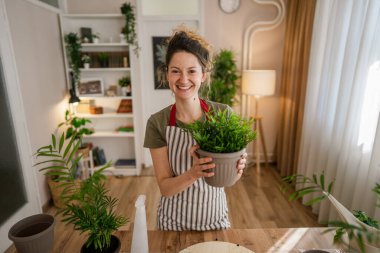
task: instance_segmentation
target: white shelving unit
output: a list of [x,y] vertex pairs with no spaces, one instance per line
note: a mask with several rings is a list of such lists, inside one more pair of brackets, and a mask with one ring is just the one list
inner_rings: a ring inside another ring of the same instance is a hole
[[[80,38],[80,28],[91,28],[93,34],[100,34],[100,39],[99,43],[82,43],[82,52],[94,57],[99,52],[115,53],[119,53],[123,55],[127,55],[129,66],[115,66],[115,61],[111,66],[107,68],[91,65],[89,69],[81,68],[81,78],[102,78],[105,92],[112,85],[117,85],[118,89],[116,96],[109,97],[105,96],[84,96],[79,98],[82,100],[94,100],[96,106],[101,106],[103,109],[103,114],[78,113],[77,116],[90,119],[95,132],[91,135],[84,138],[84,142],[90,142],[94,145],[104,150],[105,156],[107,161],[115,162],[119,159],[135,159],[136,166],[128,166],[120,168],[112,166],[106,170],[109,174],[118,175],[139,175],[141,170],[142,158],[142,150],[141,115],[141,99],[139,95],[141,91],[139,80],[139,60],[136,56],[131,48],[125,43],[120,43],[120,34],[121,30],[124,25],[124,17],[120,14],[64,14],[60,17],[63,39],[65,34],[72,32],[77,33]],[[118,86],[118,80],[125,76],[130,76],[132,85],[132,96],[126,96],[122,94]],[[116,113],[122,99],[132,100],[132,113]],[[116,130],[123,126],[133,126],[133,132],[122,132]],[[96,170],[102,166],[98,166],[89,170]],[[67,66],[68,74],[70,70]]]

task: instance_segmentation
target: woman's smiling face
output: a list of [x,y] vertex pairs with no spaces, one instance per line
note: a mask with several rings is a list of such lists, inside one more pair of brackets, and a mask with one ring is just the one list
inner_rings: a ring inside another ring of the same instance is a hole
[[170,88],[175,95],[176,99],[192,99],[198,97],[198,91],[202,82],[206,79],[206,74],[202,72],[202,68],[196,56],[193,55],[193,54],[182,51],[174,54],[173,55],[168,66],[167,77]]

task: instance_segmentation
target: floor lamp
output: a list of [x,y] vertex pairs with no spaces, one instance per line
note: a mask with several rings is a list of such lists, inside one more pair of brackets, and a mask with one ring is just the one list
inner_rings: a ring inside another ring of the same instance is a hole
[[[263,130],[262,123],[262,117],[259,113],[259,101],[260,97],[273,95],[275,91],[275,84],[276,74],[275,70],[244,70],[242,78],[242,93],[247,96],[246,103],[246,114],[251,116],[250,113],[250,105],[249,100],[251,95],[255,97],[255,114],[253,117],[255,121],[254,126],[257,136],[260,139],[263,150],[266,166],[268,166],[268,159]],[[257,138],[256,145],[256,153],[257,154],[253,154],[253,158],[256,155],[256,164],[257,172],[260,172],[260,143]]]

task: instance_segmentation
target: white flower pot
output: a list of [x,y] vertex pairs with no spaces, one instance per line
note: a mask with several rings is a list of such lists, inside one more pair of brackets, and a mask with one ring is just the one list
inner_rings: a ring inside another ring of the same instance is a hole
[[126,44],[126,40],[124,34],[121,34],[119,35],[120,39],[120,43],[125,44]]
[[99,38],[93,38],[93,42],[94,44],[98,44],[99,42]]
[[85,69],[89,69],[90,67],[90,63],[84,63],[84,67]]

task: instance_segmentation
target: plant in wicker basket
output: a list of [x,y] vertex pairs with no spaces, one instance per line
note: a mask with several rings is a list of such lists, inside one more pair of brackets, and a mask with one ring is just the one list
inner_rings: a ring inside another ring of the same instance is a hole
[[206,120],[202,121],[196,121],[193,123],[186,126],[185,128],[192,136],[200,147],[197,151],[198,154],[203,157],[212,157],[216,167],[210,170],[215,172],[214,177],[204,178],[208,184],[218,187],[230,186],[234,184],[237,173],[236,170],[236,163],[244,152],[247,144],[256,138],[256,132],[252,129],[253,119],[248,119],[242,118],[236,114],[227,109],[223,111],[222,110],[212,111],[206,114]]

